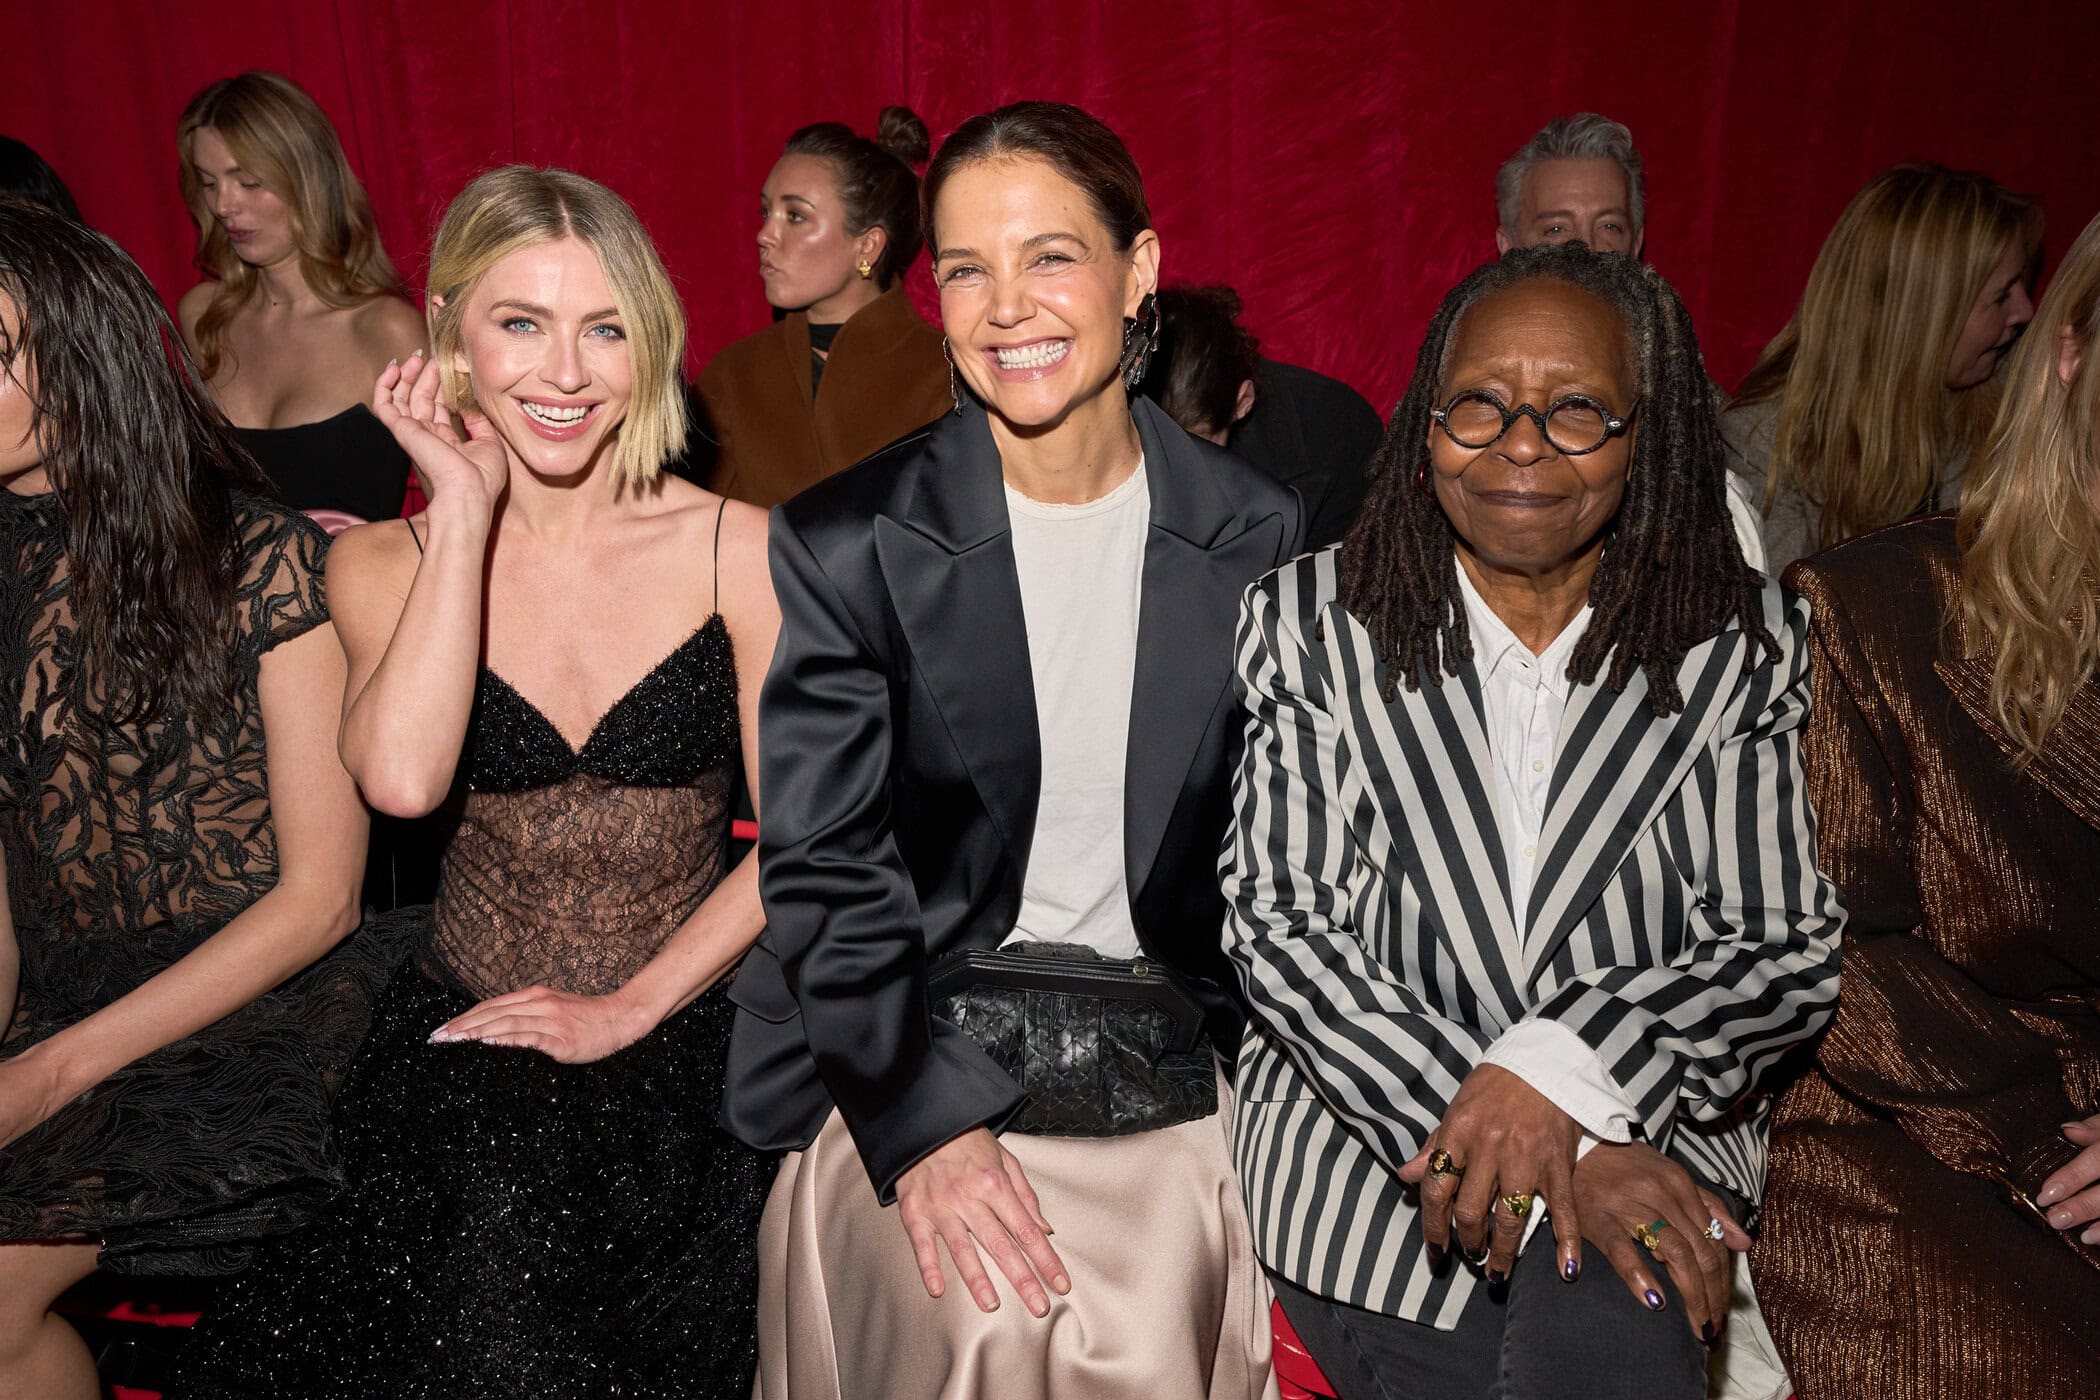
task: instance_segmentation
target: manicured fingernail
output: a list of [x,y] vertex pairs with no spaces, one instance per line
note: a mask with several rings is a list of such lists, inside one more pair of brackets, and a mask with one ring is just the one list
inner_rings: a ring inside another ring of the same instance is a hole
[[2083,1243],[2090,1244],[2100,1244],[2100,1225],[2093,1225],[2083,1232],[2080,1238]]
[[1504,1281],[1504,1275],[1497,1269],[1488,1269],[1485,1275],[1486,1281],[1490,1287],[1500,1286]]
[[398,367],[399,361],[398,357],[391,357],[388,363],[388,368],[394,368]]
[[981,1310],[989,1312],[998,1310],[999,1302],[996,1296],[986,1295],[978,1295],[978,1303]]
[[421,347],[417,347],[412,353],[412,357],[417,358],[422,358],[425,354],[425,350]]
[[1645,1290],[1644,1297],[1647,1306],[1654,1311],[1664,1310],[1665,1304],[1663,1297],[1654,1289]]
[[1052,1287],[1060,1294],[1067,1294],[1070,1289],[1070,1281],[1067,1275],[1061,1273],[1052,1278]]
[[1715,1343],[1719,1335],[1718,1330],[1712,1321],[1702,1322],[1701,1334],[1705,1343],[1710,1346]]
[[1563,1260],[1562,1273],[1564,1280],[1572,1283],[1577,1279],[1579,1272],[1579,1264],[1573,1257]]
[[1425,1247],[1433,1266],[1441,1266],[1445,1258],[1446,1252],[1445,1248],[1433,1242],[1425,1242]]
[[1039,1318],[1046,1316],[1049,1309],[1048,1300],[1030,1299],[1028,1305],[1029,1309],[1033,1315]]
[[2060,1207],[2049,1212],[2048,1218],[2052,1226],[2061,1229],[2068,1229],[2074,1222],[2072,1214],[2067,1208]]
[[2046,1207],[2053,1205],[2065,1195],[2065,1189],[2061,1183],[2051,1183],[2042,1190],[2036,1198],[2039,1205]]
[[449,1043],[459,1038],[455,1035],[443,1030],[435,1030],[428,1036],[428,1043]]

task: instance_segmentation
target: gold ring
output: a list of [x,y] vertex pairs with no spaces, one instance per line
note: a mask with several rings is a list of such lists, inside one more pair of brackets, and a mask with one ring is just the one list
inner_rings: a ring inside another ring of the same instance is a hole
[[1534,1205],[1535,1195],[1531,1192],[1516,1192],[1503,1196],[1502,1201],[1503,1205],[1515,1219],[1521,1222],[1527,1218]]
[[1633,1237],[1648,1251],[1652,1254],[1659,1248],[1661,1230],[1669,1227],[1670,1222],[1665,1218],[1659,1218],[1650,1224],[1638,1227],[1633,1232]]
[[1427,1172],[1431,1177],[1463,1176],[1463,1169],[1457,1166],[1447,1150],[1437,1149],[1431,1153],[1427,1161]]

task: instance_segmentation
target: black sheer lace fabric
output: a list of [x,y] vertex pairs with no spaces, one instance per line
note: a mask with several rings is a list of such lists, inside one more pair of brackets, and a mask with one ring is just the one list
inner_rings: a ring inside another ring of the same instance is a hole
[[427,976],[480,998],[541,984],[581,994],[607,995],[629,980],[721,878],[726,840],[730,774],[739,734],[734,661],[726,626],[717,614],[615,702],[578,750],[526,697],[486,667],[481,673],[465,759],[466,796],[444,857],[430,943],[420,963]]
[[[54,496],[0,496],[0,811],[8,901],[20,954],[20,990],[0,1051],[10,1057],[120,998],[195,948],[275,886],[279,872],[258,681],[266,652],[328,621],[321,576],[328,537],[303,518],[267,501],[239,498],[241,576],[232,637],[240,679],[232,706],[208,721],[174,710],[141,727],[108,723],[85,697],[62,515]],[[207,1029],[129,1066],[0,1152],[0,1239],[100,1234],[105,1265],[138,1271],[216,1272],[238,1265],[255,1238],[294,1227],[339,1179],[328,1135],[329,1104],[385,976],[389,955],[377,929],[354,936],[323,961]]]
[[749,1397],[756,1358],[757,1227],[774,1163],[724,1135],[717,1119],[734,1009],[720,983],[637,1042],[596,1062],[564,1065],[533,1049],[428,1041],[429,1032],[487,997],[541,984],[588,996],[614,992],[660,949],[722,879],[729,784],[740,732],[731,634],[716,615],[631,687],[577,748],[528,699],[490,670],[481,671],[462,764],[463,794],[417,963],[389,987],[341,1108],[350,1187],[323,1219],[264,1258],[193,1334],[174,1395],[182,1400],[294,1394],[311,1400],[656,1397]]

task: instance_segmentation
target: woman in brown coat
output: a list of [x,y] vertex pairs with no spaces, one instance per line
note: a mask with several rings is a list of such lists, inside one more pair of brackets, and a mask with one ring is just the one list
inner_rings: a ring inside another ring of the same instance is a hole
[[930,143],[925,125],[905,107],[885,108],[876,139],[864,138],[839,123],[820,123],[795,132],[761,194],[760,269],[769,303],[787,313],[768,328],[722,349],[696,385],[718,453],[711,485],[719,494],[769,508],[931,421],[953,405],[941,334],[916,315],[901,279],[921,246],[918,180],[912,167],[926,160]]
[[1803,1400],[1970,1395],[2100,1395],[2100,881],[2100,493],[2100,218],[2075,244],[2019,351],[1982,474],[1957,521],[1944,515],[1882,530],[1788,571],[1813,606],[1817,697],[1806,744],[1808,786],[1821,820],[1820,856],[1851,910],[1840,1010],[1808,1073],[1784,1094],[1775,1117],[1763,1238],[1752,1256],[1758,1294]]

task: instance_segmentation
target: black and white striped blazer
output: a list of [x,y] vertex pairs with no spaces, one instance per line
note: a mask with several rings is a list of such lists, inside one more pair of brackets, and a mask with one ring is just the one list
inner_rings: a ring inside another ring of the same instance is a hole
[[1678,674],[1685,710],[1657,719],[1639,672],[1621,695],[1591,683],[1571,690],[1552,776],[1529,909],[1512,912],[1477,672],[1469,661],[1443,680],[1381,702],[1375,648],[1366,630],[1336,602],[1336,550],[1299,557],[1248,590],[1237,639],[1237,688],[1248,713],[1247,743],[1235,783],[1238,821],[1221,866],[1229,903],[1226,939],[1253,1016],[1236,1063],[1235,1153],[1262,1259],[1308,1291],[1386,1314],[1450,1328],[1475,1283],[1467,1268],[1431,1271],[1413,1203],[1394,1172],[1419,1150],[1483,1051],[1521,1018],[1552,1018],[1591,1045],[1638,1115],[1644,1137],[1706,1177],[1755,1200],[1763,1180],[1766,1104],[1756,1088],[1775,1060],[1826,1022],[1837,1001],[1839,892],[1819,871],[1797,740],[1809,705],[1807,605],[1768,583],[1763,603],[1779,656],[1733,627],[1689,652]]

